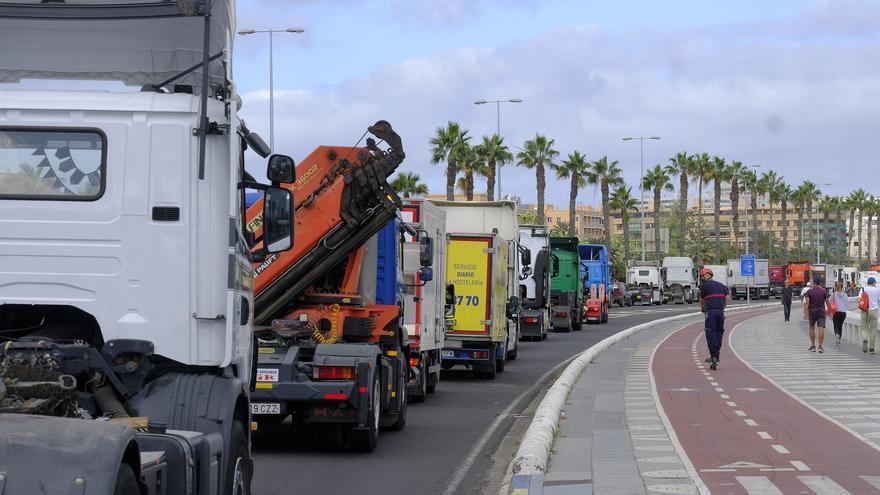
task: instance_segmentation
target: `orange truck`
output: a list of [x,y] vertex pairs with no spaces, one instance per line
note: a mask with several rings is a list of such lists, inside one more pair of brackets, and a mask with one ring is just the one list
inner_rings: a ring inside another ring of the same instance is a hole
[[787,265],[787,271],[788,283],[797,290],[799,290],[805,287],[806,283],[811,281],[811,265],[809,261],[789,261]]
[[[402,429],[406,423],[407,385],[410,372],[407,332],[400,327],[400,306],[376,304],[360,281],[370,284],[370,266],[375,271],[376,261],[365,247],[370,239],[396,216],[401,202],[386,180],[405,158],[400,138],[388,123],[381,120],[367,130],[390,147],[384,151],[370,137],[365,147],[319,146],[296,167],[295,181],[282,185],[294,192],[294,245],[290,250],[270,255],[254,264],[254,294],[255,334],[257,341],[255,387],[251,394],[253,418],[259,426],[292,428],[313,434],[318,448],[373,451],[381,428]],[[248,209],[247,226],[252,242],[262,237],[262,198]],[[430,280],[432,273],[428,266],[420,271],[421,281]],[[290,416],[291,426],[280,424]],[[427,253],[432,246],[422,246]]]

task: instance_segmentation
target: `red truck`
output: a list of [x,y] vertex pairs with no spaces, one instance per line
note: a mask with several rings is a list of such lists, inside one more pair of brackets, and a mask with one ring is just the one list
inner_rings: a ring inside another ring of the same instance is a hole
[[809,261],[789,261],[787,265],[787,273],[789,284],[797,290],[801,289],[810,281],[811,273],[811,266]]
[[769,265],[770,293],[774,298],[781,298],[782,294],[782,289],[785,285],[786,271],[786,267],[779,265]]

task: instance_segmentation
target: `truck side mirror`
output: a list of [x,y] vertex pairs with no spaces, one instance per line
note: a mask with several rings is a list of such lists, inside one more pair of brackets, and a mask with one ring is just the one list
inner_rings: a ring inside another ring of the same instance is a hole
[[429,267],[433,265],[434,250],[433,249],[433,239],[429,237],[422,237],[419,242],[420,244],[419,260],[422,267]]
[[559,258],[555,256],[553,256],[551,262],[551,277],[555,277],[554,278],[559,276],[560,266]]
[[453,284],[449,284],[446,286],[445,301],[445,318],[450,319],[455,317],[455,301],[456,303],[455,287]]
[[292,183],[295,179],[295,164],[293,159],[286,155],[274,154],[268,159],[267,174],[267,178],[274,183]]
[[419,279],[422,283],[429,282],[433,280],[433,271],[431,267],[424,266],[419,269]]
[[517,318],[519,313],[519,304],[520,306],[519,297],[513,296],[508,299],[506,311],[508,318]]
[[270,155],[272,150],[265,142],[260,135],[247,129],[246,127],[242,126],[243,137],[248,147],[258,154],[261,158],[265,158]]
[[521,253],[521,264],[523,267],[530,266],[531,264],[531,252],[529,248],[523,248],[522,252]]
[[263,209],[263,236],[267,253],[275,253],[290,249],[293,243],[294,232],[293,227],[293,195],[289,189],[271,186],[265,189]]

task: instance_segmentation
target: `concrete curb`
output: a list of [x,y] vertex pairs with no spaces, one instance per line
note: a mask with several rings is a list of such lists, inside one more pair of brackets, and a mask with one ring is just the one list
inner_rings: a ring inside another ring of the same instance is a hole
[[[512,495],[534,495],[543,493],[543,481],[557,429],[561,411],[572,388],[588,365],[610,346],[626,339],[638,332],[656,325],[690,319],[703,314],[699,312],[695,312],[663,318],[631,327],[606,338],[585,350],[568,365],[559,377],[550,387],[536,409],[533,419],[525,433],[512,463],[511,481],[508,493]],[[757,310],[777,306],[782,307],[780,302],[773,303],[760,303],[748,306],[739,306],[727,309],[727,313]]]

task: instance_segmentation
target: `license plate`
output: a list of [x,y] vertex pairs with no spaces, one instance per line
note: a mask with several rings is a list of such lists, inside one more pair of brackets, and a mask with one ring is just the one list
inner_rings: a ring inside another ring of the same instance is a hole
[[251,410],[252,414],[277,414],[275,415],[281,414],[281,410],[280,403],[251,403]]
[[452,358],[455,356],[455,352],[450,350],[442,350],[441,353],[441,357],[446,358]]
[[278,382],[278,369],[274,368],[258,368],[256,375],[256,382]]

